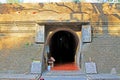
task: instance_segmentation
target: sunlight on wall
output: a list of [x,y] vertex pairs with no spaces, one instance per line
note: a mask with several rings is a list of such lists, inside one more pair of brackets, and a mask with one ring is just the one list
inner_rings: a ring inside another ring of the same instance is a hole
[[4,36],[0,36],[0,50],[5,49],[11,49],[22,47],[20,46],[26,43],[26,42],[30,42],[31,44],[31,38],[32,40],[35,35],[35,32],[32,31],[35,31],[36,27],[32,27],[22,26],[15,26],[17,25],[13,26],[10,25],[10,27],[8,26],[4,26],[6,25],[3,26],[0,28],[3,35],[4,33]]
[[108,17],[110,24],[109,22],[108,30],[109,34],[113,36],[120,36],[120,19],[113,15],[109,15]]
[[15,49],[19,48],[23,46],[25,46],[25,44],[28,45],[32,43],[33,41],[33,37],[32,36],[28,37],[20,37],[8,36],[10,37],[5,37],[0,39],[0,50],[5,49]]
[[120,36],[120,27],[119,27],[115,25],[114,25],[110,27],[109,28],[109,34],[113,36]]

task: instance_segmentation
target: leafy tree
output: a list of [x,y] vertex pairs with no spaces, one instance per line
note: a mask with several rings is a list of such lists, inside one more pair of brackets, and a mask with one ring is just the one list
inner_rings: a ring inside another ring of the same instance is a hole
[[7,3],[20,3],[22,1],[20,0],[7,0]]
[[80,0],[73,0],[73,2],[80,2]]

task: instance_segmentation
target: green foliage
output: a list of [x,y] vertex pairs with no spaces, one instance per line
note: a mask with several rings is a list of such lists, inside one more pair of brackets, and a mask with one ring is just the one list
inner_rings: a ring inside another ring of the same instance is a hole
[[73,2],[80,2],[80,0],[73,0]]
[[7,3],[19,3],[21,1],[17,0],[7,0]]

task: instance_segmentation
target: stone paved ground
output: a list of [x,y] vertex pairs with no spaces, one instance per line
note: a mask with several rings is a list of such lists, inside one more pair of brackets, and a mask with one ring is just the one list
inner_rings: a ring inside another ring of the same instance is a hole
[[120,80],[120,76],[109,74],[87,74],[83,73],[80,71],[58,71],[60,72],[56,71],[49,71],[51,72],[47,72],[43,73],[42,78],[44,78],[46,80]]
[[0,74],[0,80],[38,80],[36,79],[40,76],[37,74]]
[[[42,78],[44,78],[44,80],[120,80],[120,76],[116,75],[108,74],[88,74],[82,73],[79,71],[51,71],[49,72],[45,72],[42,74]],[[39,80],[38,77],[39,79],[39,75],[37,74],[0,74],[0,80]]]

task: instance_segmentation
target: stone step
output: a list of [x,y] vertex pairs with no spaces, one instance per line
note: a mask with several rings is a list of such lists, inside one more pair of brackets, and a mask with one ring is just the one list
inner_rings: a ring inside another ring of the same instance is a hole
[[77,76],[73,75],[69,76],[65,75],[66,76],[60,75],[62,76],[48,75],[44,75],[41,77],[45,80],[120,80],[120,76],[116,75],[108,74],[82,74],[80,75],[75,75]]
[[34,79],[22,78],[0,78],[0,80],[37,80],[39,79]]
[[87,80],[85,76],[43,76],[44,80]]
[[45,72],[41,75],[46,76],[78,76],[84,74],[80,71],[48,71],[46,72]]
[[87,75],[88,80],[120,80],[120,76],[112,74],[91,74]]
[[57,71],[52,70],[54,71],[47,71],[43,73],[41,78],[43,78],[45,80],[120,80],[120,76],[112,74],[88,74],[84,73],[81,71],[80,70],[76,71],[61,71],[55,70]]
[[0,80],[35,80],[40,76],[37,74],[9,74],[5,73],[7,74],[3,73],[5,74],[1,73],[0,76]]

